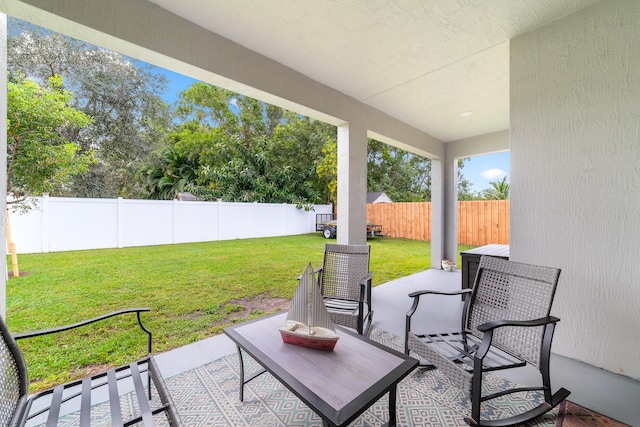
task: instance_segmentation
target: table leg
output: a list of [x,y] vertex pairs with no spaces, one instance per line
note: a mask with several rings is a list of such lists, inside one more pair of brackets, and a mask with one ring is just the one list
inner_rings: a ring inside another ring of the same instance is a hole
[[241,348],[238,344],[237,348],[239,359],[239,368],[240,372],[239,373],[240,377],[239,398],[240,402],[244,401],[243,400],[244,383],[244,366]]
[[395,383],[389,391],[389,418],[388,427],[396,427],[396,392],[397,386]]
[[244,385],[246,384],[255,378],[261,375],[267,371],[262,369],[255,372],[247,377],[245,374],[244,361],[242,353],[242,348],[237,344],[237,348],[239,360],[239,375],[240,379],[239,398],[242,403],[244,396]]

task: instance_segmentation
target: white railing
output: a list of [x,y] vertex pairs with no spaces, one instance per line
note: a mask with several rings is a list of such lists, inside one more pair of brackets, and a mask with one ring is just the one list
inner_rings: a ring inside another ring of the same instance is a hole
[[169,244],[304,234],[315,231],[315,214],[320,213],[331,213],[332,205],[315,205],[313,210],[307,212],[290,204],[239,203],[221,202],[133,200],[127,199],[88,199],[44,197],[38,199],[38,207],[25,214],[9,212],[11,232],[18,253],[30,253]]

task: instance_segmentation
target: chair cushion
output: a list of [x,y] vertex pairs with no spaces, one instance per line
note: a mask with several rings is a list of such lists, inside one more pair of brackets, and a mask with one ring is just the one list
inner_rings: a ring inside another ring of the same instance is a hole
[[358,301],[347,300],[331,298],[325,298],[324,300],[326,308],[329,312],[333,311],[348,312],[353,315],[357,315],[358,307]]
[[332,321],[339,325],[348,327],[353,329],[357,329],[358,325],[359,312],[358,307],[358,302],[340,299],[328,298],[324,299],[325,305]]

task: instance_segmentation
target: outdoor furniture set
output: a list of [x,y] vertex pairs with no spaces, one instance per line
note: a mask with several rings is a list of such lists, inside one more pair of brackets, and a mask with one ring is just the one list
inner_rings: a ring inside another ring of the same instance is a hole
[[[549,370],[550,351],[554,328],[559,319],[549,314],[561,270],[524,264],[487,256],[481,258],[473,288],[447,292],[425,290],[411,293],[412,305],[406,316],[405,351],[401,353],[368,339],[372,321],[371,293],[372,275],[369,271],[370,246],[366,245],[334,245],[326,244],[322,268],[314,272],[313,286],[319,286],[331,320],[336,324],[352,329],[337,328],[339,343],[331,352],[283,343],[279,333],[288,315],[280,313],[226,328],[223,332],[236,344],[240,362],[239,399],[243,400],[244,385],[262,373],[269,372],[322,418],[324,425],[343,426],[351,422],[385,394],[389,394],[389,426],[396,424],[396,390],[398,383],[420,364],[415,355],[429,368],[437,368],[471,398],[471,416],[465,419],[469,425],[490,426],[506,426],[532,419],[554,408],[570,394],[564,387],[552,394]],[[33,417],[38,424],[56,425],[63,403],[75,398],[80,402],[79,425],[90,426],[90,408],[92,404],[109,401],[112,425],[153,425],[153,416],[163,412],[171,425],[180,426],[181,420],[151,353],[151,334],[141,322],[140,313],[149,309],[131,309],[117,312],[72,325],[31,333],[11,335],[4,321],[0,318],[0,354],[2,390],[0,394],[0,426],[25,425]],[[148,356],[129,365],[60,386],[28,397],[28,381],[25,363],[16,340],[54,333],[82,326],[125,313],[136,313],[140,327],[148,336]],[[420,334],[411,322],[421,298],[430,295],[466,295],[460,331],[435,334]],[[527,365],[537,366],[542,378],[542,386],[517,388],[486,396],[482,395],[483,373]],[[481,420],[481,403],[513,393],[524,391],[542,391],[545,400],[537,407],[510,418],[495,420]],[[122,396],[117,387],[120,382],[127,383],[123,389],[135,396],[140,411],[124,422],[119,403]],[[245,378],[243,352],[248,354],[265,369]],[[106,388],[108,392],[99,397],[95,392]],[[152,390],[160,397],[153,400]]]

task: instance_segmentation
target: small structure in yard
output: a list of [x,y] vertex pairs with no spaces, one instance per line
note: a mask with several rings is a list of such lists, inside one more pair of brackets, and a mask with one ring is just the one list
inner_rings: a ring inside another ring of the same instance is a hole
[[178,192],[176,195],[175,199],[179,200],[180,201],[196,201],[200,200],[198,197],[193,194],[189,192]]
[[367,204],[380,203],[393,203],[392,199],[384,192],[369,192],[367,195]]

